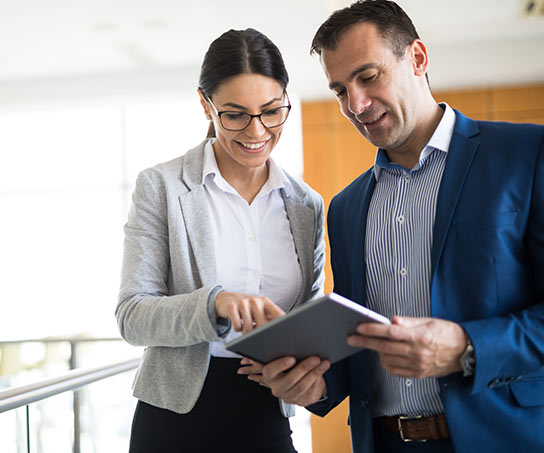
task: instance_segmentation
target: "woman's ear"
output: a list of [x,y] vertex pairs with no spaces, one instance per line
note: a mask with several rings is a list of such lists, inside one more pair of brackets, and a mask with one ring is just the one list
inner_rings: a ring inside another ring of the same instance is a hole
[[211,115],[209,111],[209,106],[205,96],[204,95],[200,89],[198,87],[197,91],[199,95],[200,101],[207,119],[210,120],[212,119]]

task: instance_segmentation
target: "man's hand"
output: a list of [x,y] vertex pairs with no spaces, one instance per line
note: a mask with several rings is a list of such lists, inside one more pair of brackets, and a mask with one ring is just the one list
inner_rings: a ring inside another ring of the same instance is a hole
[[237,370],[239,374],[247,374],[249,379],[270,388],[273,395],[283,400],[288,403],[306,406],[317,402],[323,395],[326,386],[323,375],[330,368],[330,362],[326,360],[321,360],[317,357],[310,357],[304,360],[294,367],[296,360],[292,357],[285,357],[269,363],[263,366],[248,359],[243,359],[242,364],[250,364]]
[[357,333],[348,337],[348,345],[371,349],[379,353],[382,366],[393,376],[422,378],[444,376],[461,370],[459,359],[467,345],[468,337],[466,333],[460,325],[449,321],[435,318],[394,317],[391,324],[363,323],[358,326]]
[[265,324],[271,320],[284,315],[284,311],[268,298],[264,297],[251,296],[240,293],[224,291],[218,294],[215,301],[215,307],[217,315],[224,318],[230,318],[232,324],[232,328],[236,331],[241,331],[245,334],[257,327]]

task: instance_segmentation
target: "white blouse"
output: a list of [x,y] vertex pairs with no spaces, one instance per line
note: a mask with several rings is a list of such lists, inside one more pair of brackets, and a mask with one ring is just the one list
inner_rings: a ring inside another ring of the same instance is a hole
[[[281,170],[270,157],[268,161],[269,169],[269,178],[250,205],[220,174],[212,146],[213,140],[206,143],[203,177],[212,229],[215,252],[217,276],[217,283],[226,290],[252,295],[268,297],[286,312],[291,309],[298,297],[302,286],[302,275],[287,214],[281,193],[281,189],[289,193],[291,185]],[[211,345],[211,355],[218,357],[241,357],[225,349],[224,344],[242,334],[231,330],[227,336]]]

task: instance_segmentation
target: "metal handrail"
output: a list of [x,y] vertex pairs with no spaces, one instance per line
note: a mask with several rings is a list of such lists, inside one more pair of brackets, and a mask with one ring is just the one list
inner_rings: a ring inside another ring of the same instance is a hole
[[5,345],[28,343],[58,343],[62,342],[73,343],[96,342],[123,341],[121,337],[82,337],[75,336],[71,337],[55,337],[33,338],[28,339],[6,340],[0,340],[0,346]]
[[80,368],[72,370],[63,375],[42,380],[31,384],[9,388],[0,392],[0,413],[15,409],[46,398],[87,385],[114,375],[128,371],[137,367],[141,359],[137,358],[100,367],[88,368]]

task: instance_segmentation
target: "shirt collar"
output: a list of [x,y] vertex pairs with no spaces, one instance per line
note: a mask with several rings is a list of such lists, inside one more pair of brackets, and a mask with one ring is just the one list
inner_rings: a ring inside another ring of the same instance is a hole
[[[446,103],[440,103],[439,106],[444,109],[444,113],[439,123],[430,139],[421,152],[418,163],[413,170],[420,168],[423,163],[432,152],[436,150],[446,153],[448,152],[455,124],[455,113],[451,107]],[[379,147],[376,157],[374,168],[374,173],[376,180],[378,180],[382,170],[386,168],[390,168],[401,167],[391,163],[385,151]]]
[[[205,185],[212,180],[219,188],[225,192],[233,193],[239,195],[236,191],[222,176],[218,167],[212,144],[216,141],[212,139],[205,144],[204,152],[203,179]],[[267,195],[274,190],[283,189],[288,197],[292,191],[292,185],[281,168],[277,165],[270,156],[267,162],[269,170],[269,176],[256,198]]]

